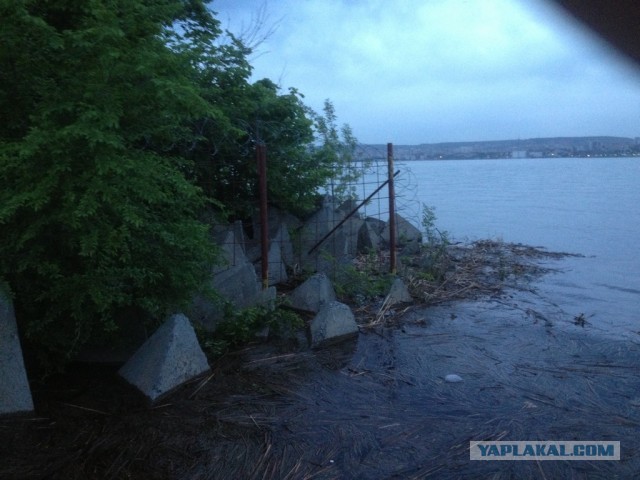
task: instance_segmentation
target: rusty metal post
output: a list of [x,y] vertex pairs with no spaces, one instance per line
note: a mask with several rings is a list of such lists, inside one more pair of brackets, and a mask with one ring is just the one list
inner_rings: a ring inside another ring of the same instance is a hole
[[388,171],[389,212],[389,228],[390,236],[389,240],[390,258],[390,274],[395,275],[397,271],[396,242],[396,225],[395,202],[394,171],[393,144],[388,142],[387,147]]
[[261,266],[262,288],[267,289],[269,285],[268,274],[268,262],[269,242],[268,219],[267,192],[267,171],[266,146],[260,142],[256,147],[256,155],[258,167],[259,185],[260,218],[261,236]]

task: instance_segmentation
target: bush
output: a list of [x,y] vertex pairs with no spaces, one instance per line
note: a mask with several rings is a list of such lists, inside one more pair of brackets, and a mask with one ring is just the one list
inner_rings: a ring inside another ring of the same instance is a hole
[[18,322],[27,339],[46,357],[57,360],[67,359],[92,337],[108,336],[117,328],[113,320],[121,310],[134,306],[158,319],[189,300],[208,273],[213,257],[207,226],[197,220],[205,204],[204,196],[185,176],[191,166],[181,158],[170,154],[171,146],[189,142],[193,134],[184,129],[192,115],[205,116],[215,114],[189,82],[187,58],[172,51],[165,41],[170,32],[165,25],[191,17],[207,21],[197,3],[118,1],[118,9],[109,2],[23,2],[7,1],[0,6],[0,45],[0,165],[0,229],[0,276],[5,278],[13,289]]
[[450,244],[449,235],[447,231],[442,231],[437,228],[435,222],[437,218],[435,214],[435,208],[423,204],[422,221],[423,230],[425,235],[425,242],[422,247],[421,258],[421,271],[417,274],[421,279],[429,281],[439,281],[443,279],[449,264],[447,252],[447,248]]
[[395,277],[386,271],[382,271],[383,267],[378,257],[378,253],[372,250],[367,254],[359,255],[352,263],[341,265],[336,264],[333,275],[334,285],[337,296],[346,300],[361,303],[376,297],[386,295]]
[[269,336],[284,338],[292,336],[294,331],[304,325],[302,318],[294,312],[287,309],[280,305],[273,309],[262,307],[252,307],[241,310],[235,310],[228,303],[225,308],[225,321],[219,325],[215,332],[210,332],[198,328],[198,336],[203,349],[212,357],[219,357],[231,349],[248,343],[253,340],[262,329],[269,328]]
[[[0,182],[0,229],[0,275],[10,283],[22,332],[42,353],[68,359],[88,340],[114,333],[118,313],[130,309],[146,312],[142,317],[159,319],[189,301],[208,274],[215,255],[206,226],[198,220],[204,209],[223,197],[226,211],[237,218],[250,218],[256,196],[254,144],[265,141],[269,149],[270,200],[287,208],[304,210],[313,205],[318,188],[327,184],[337,164],[350,159],[354,140],[348,129],[337,135],[332,107],[325,110],[325,123],[312,115],[295,88],[284,94],[268,79],[250,84],[249,50],[236,38],[224,43],[219,23],[201,0],[97,0],[89,2],[4,0],[0,5]],[[324,141],[324,146],[314,150],[314,119]]]

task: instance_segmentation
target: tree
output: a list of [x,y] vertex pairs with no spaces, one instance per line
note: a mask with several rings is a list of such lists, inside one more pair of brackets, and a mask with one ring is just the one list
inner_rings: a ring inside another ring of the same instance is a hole
[[313,209],[322,189],[329,189],[331,184],[335,184],[334,192],[337,196],[348,197],[345,185],[357,178],[361,170],[357,168],[354,156],[356,141],[348,124],[338,130],[334,106],[327,100],[322,115],[316,114],[303,103],[304,96],[294,88],[285,93],[268,78],[250,84],[247,79],[251,71],[246,71],[244,75],[238,75],[244,82],[229,82],[220,90],[221,82],[211,82],[212,74],[203,75],[212,86],[208,93],[206,82],[203,87],[205,97],[220,105],[229,121],[227,130],[211,123],[202,131],[202,140],[191,153],[198,167],[198,182],[211,198],[223,199],[230,215],[240,219],[249,218],[256,207],[258,199],[258,180],[256,167],[255,148],[258,143],[267,146],[268,197],[270,202],[293,213],[303,215]]
[[324,185],[330,172],[318,168],[309,148],[313,138],[312,122],[308,109],[302,102],[302,97],[294,88],[285,94],[281,94],[278,87],[270,80],[264,79],[251,84],[247,83],[224,96],[227,101],[222,106],[232,125],[232,130],[222,132],[211,127],[200,149],[194,153],[199,169],[199,182],[210,196],[222,199],[232,215],[237,218],[248,218],[257,206],[258,180],[256,167],[255,148],[258,143],[267,146],[269,201],[283,208],[298,213],[312,207],[318,186]]
[[[222,112],[204,98],[192,81],[192,57],[184,53],[188,35],[214,38],[219,32],[217,23],[200,0],[96,0],[81,2],[69,0],[0,0],[0,127],[0,196],[0,275],[12,286],[19,321],[27,338],[43,351],[67,358],[89,338],[112,331],[118,310],[135,306],[159,318],[188,300],[204,279],[213,257],[206,226],[197,220],[205,201],[202,191],[185,178],[193,172],[192,164],[175,153],[198,140],[192,122],[219,118]],[[177,25],[188,27],[178,33]]]
[[[303,103],[304,96],[294,87],[284,93],[272,80],[264,79],[251,83],[252,68],[248,59],[264,37],[259,34],[265,24],[266,12],[262,7],[251,31],[246,37],[238,38],[229,32],[224,35],[199,28],[183,22],[180,30],[184,32],[182,41],[172,43],[173,48],[190,58],[193,85],[198,86],[201,97],[217,108],[217,115],[195,119],[192,123],[194,142],[180,147],[177,153],[194,161],[196,168],[194,179],[209,198],[223,201],[227,214],[236,219],[249,219],[256,208],[258,196],[255,145],[265,144],[267,148],[269,202],[295,213],[304,214],[315,206],[319,190],[336,181],[335,194],[345,195],[343,182],[355,179],[354,154],[356,141],[348,125],[343,126],[338,133],[333,105],[327,101],[322,115],[316,114]],[[273,30],[267,30],[266,37]]]
[[[113,333],[118,312],[135,308],[158,320],[190,300],[209,273],[214,254],[206,225],[199,221],[206,207],[222,207],[237,219],[251,216],[257,196],[254,146],[263,141],[268,147],[270,199],[281,206],[299,212],[310,208],[319,191],[344,166],[355,141],[348,128],[337,134],[333,106],[325,107],[325,117],[313,115],[294,88],[284,93],[269,79],[251,83],[250,49],[231,35],[224,38],[217,21],[201,0],[0,0],[0,184],[0,280],[7,280],[13,291],[19,324],[27,339],[44,353],[67,359],[87,341]],[[322,147],[315,146],[314,124],[322,139]]]
[[329,99],[325,100],[322,114],[314,113],[314,123],[316,134],[316,144],[314,150],[314,162],[325,170],[331,171],[331,175],[327,177],[330,193],[340,199],[344,200],[355,197],[354,183],[362,175],[363,165],[356,160],[355,153],[357,146],[357,141],[348,123],[338,128],[336,110]]

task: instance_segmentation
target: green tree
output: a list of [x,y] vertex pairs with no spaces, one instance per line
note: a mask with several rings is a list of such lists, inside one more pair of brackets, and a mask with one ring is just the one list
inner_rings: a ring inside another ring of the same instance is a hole
[[205,73],[204,96],[220,106],[228,120],[223,129],[220,124],[210,123],[201,133],[201,142],[191,153],[198,166],[198,182],[210,197],[223,199],[230,214],[237,218],[248,218],[256,208],[258,196],[258,180],[255,153],[256,144],[265,144],[267,151],[268,198],[270,202],[294,213],[303,215],[314,208],[321,190],[331,190],[337,196],[345,198],[353,194],[345,186],[357,178],[361,170],[354,157],[357,142],[348,125],[338,128],[334,107],[327,99],[322,115],[315,113],[303,103],[304,96],[294,88],[283,94],[275,83],[266,78],[249,84],[250,69],[244,71],[238,63],[235,68],[244,73],[236,75],[236,82],[213,82],[214,75]]
[[206,226],[197,220],[205,201],[201,191],[184,177],[193,174],[193,166],[175,153],[198,141],[193,122],[220,118],[223,114],[202,96],[192,80],[193,54],[187,56],[185,44],[197,36],[213,39],[219,32],[217,23],[200,0],[0,0],[0,177],[0,232],[0,275],[8,281],[14,293],[18,319],[28,339],[44,351],[66,358],[90,338],[114,329],[113,317],[123,308],[138,307],[158,318],[185,302],[203,281],[213,257]]
[[312,122],[298,92],[293,89],[286,94],[280,94],[277,86],[267,78],[251,84],[247,83],[241,88],[236,87],[236,91],[224,96],[228,100],[238,95],[233,101],[228,101],[221,106],[232,124],[232,129],[225,132],[211,131],[208,138],[209,143],[204,150],[196,152],[200,183],[210,196],[223,199],[233,215],[239,218],[248,218],[257,206],[258,184],[255,149],[258,144],[266,144],[268,161],[267,180],[269,201],[291,211],[299,213],[312,205],[317,188],[326,182],[326,174],[316,167],[308,147],[313,139]]
[[189,300],[205,279],[214,257],[207,226],[200,222],[204,208],[221,206],[236,218],[248,218],[255,207],[257,178],[254,151],[257,142],[268,145],[269,196],[272,202],[301,214],[312,206],[320,190],[336,178],[350,178],[355,140],[347,126],[338,133],[333,106],[327,101],[323,115],[316,115],[304,105],[302,96],[295,88],[284,93],[268,79],[251,83],[250,49],[231,35],[224,36],[205,0],[0,0],[0,183],[0,277],[8,281],[14,293],[20,325],[29,340],[43,351],[66,359],[90,339],[113,332],[118,312],[135,307],[158,319]]
[[188,42],[179,43],[176,48],[190,56],[193,67],[193,83],[199,87],[201,96],[211,104],[217,106],[221,114],[214,118],[209,117],[194,120],[193,127],[197,140],[179,153],[194,160],[196,165],[196,182],[210,198],[222,199],[228,212],[233,218],[248,219],[257,207],[258,183],[255,148],[258,143],[267,147],[268,196],[270,202],[298,214],[304,214],[315,206],[320,188],[325,188],[338,176],[340,182],[356,171],[350,166],[356,142],[349,127],[345,125],[338,133],[333,105],[327,100],[323,115],[316,114],[303,103],[304,96],[294,87],[284,93],[272,80],[264,79],[251,83],[252,68],[248,61],[253,49],[228,32],[224,35],[212,35],[201,30],[184,28]]
[[363,165],[356,160],[355,154],[357,146],[357,141],[350,126],[346,124],[339,127],[337,123],[337,117],[334,106],[329,99],[325,100],[322,114],[313,113],[316,136],[316,144],[314,150],[314,161],[322,170],[330,173],[325,180],[331,194],[342,200],[355,197],[354,183],[362,175]]

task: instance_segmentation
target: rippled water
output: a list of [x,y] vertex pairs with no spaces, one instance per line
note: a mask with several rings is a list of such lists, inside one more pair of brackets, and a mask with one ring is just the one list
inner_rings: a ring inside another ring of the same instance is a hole
[[[583,254],[585,258],[570,258],[560,263],[563,272],[546,277],[540,288],[548,298],[572,315],[585,314],[593,331],[608,335],[637,337],[640,333],[640,258],[640,158],[568,158],[563,159],[468,160],[408,162],[400,168],[415,186],[415,198],[409,199],[413,205],[423,203],[435,207],[438,227],[450,232],[457,240],[489,238],[544,247],[550,250]],[[420,214],[415,210],[413,219]]]

